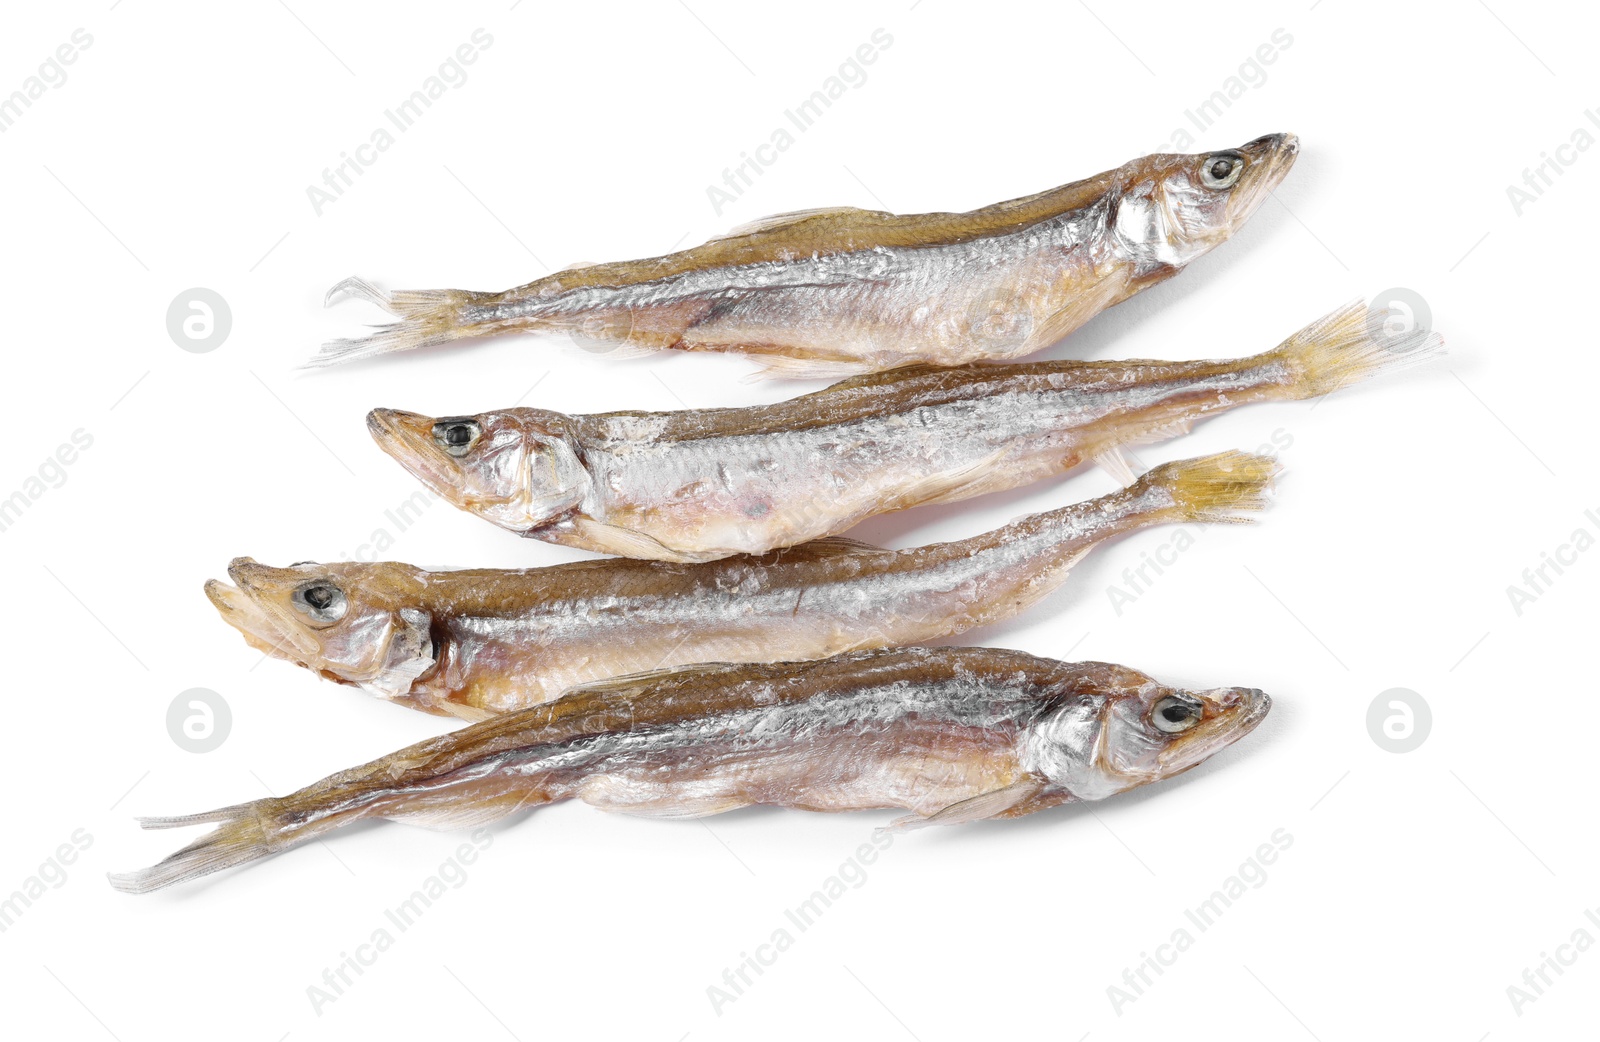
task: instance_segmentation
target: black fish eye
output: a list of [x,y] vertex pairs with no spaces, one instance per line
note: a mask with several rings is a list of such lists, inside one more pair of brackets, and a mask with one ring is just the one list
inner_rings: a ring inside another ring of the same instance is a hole
[[482,428],[476,421],[468,418],[442,419],[435,423],[432,429],[432,435],[436,443],[448,454],[459,457],[469,452],[475,445],[482,433]]
[[1152,711],[1152,720],[1156,728],[1165,733],[1176,733],[1187,729],[1200,720],[1202,707],[1194,700],[1185,696],[1173,695],[1162,699],[1155,704]]
[[344,615],[347,605],[346,597],[338,587],[328,583],[314,583],[298,589],[291,598],[295,607],[317,621],[326,622],[335,622]]
[[1214,189],[1226,189],[1236,183],[1243,171],[1245,164],[1243,157],[1232,153],[1224,153],[1208,157],[1201,166],[1201,181],[1206,187]]

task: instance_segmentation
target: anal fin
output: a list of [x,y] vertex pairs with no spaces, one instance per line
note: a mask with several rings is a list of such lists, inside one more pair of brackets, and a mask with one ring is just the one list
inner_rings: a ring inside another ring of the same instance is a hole
[[1138,477],[1130,463],[1130,454],[1126,453],[1121,445],[1114,444],[1109,446],[1093,458],[1095,463],[1108,473],[1120,485],[1126,487],[1132,485]]

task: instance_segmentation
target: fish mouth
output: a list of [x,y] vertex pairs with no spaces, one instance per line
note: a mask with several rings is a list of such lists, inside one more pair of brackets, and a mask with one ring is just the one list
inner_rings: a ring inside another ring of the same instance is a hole
[[275,657],[290,659],[295,658],[294,652],[304,651],[299,646],[302,642],[292,630],[287,630],[245,590],[216,579],[205,582],[204,590],[207,597],[218,611],[223,620],[240,632],[250,647]]
[[1182,736],[1182,740],[1174,743],[1161,752],[1158,759],[1162,776],[1169,776],[1195,766],[1253,731],[1270,712],[1272,700],[1263,690],[1248,688],[1228,688],[1198,693],[1205,702],[1218,708],[1217,712]]
[[1269,714],[1272,704],[1271,696],[1259,689],[1235,689],[1242,707],[1239,716],[1234,720],[1233,729],[1235,738],[1242,737],[1255,729]]
[[308,661],[318,650],[317,642],[301,630],[277,599],[304,580],[305,575],[292,569],[276,568],[261,564],[248,557],[239,557],[230,562],[227,572],[234,585],[211,579],[205,584],[205,592],[224,619],[242,633],[253,647],[279,657]]
[[475,511],[483,505],[463,487],[461,471],[455,461],[440,451],[433,438],[433,431],[438,419],[402,410],[375,408],[367,414],[367,425],[369,432],[380,448],[433,493],[460,508]]
[[377,408],[369,412],[366,419],[369,432],[380,448],[410,473],[437,494],[453,500],[458,490],[454,483],[453,465],[446,461],[433,443],[432,432],[435,418],[401,410]]
[[440,498],[512,532],[524,534],[549,522],[553,512],[544,502],[533,497],[529,475],[523,470],[511,484],[513,495],[497,495],[491,490],[475,486],[470,468],[466,469],[440,450],[434,440],[433,431],[439,419],[401,410],[377,408],[367,414],[367,427],[381,449]]
[[1242,182],[1232,194],[1228,216],[1231,223],[1237,225],[1248,219],[1285,178],[1296,161],[1300,147],[1298,136],[1288,131],[1261,136],[1236,149],[1247,158],[1247,163]]

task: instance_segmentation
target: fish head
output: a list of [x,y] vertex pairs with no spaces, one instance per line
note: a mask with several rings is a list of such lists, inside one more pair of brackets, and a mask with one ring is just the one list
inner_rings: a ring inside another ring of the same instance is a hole
[[368,429],[381,448],[440,497],[503,528],[523,534],[553,522],[572,512],[588,495],[591,479],[567,433],[568,418],[552,411],[518,408],[474,415],[435,418],[398,410],[376,409],[367,415]]
[[1287,174],[1297,158],[1299,143],[1294,133],[1265,135],[1238,147],[1202,154],[1157,154],[1136,160],[1121,169],[1121,185],[1113,200],[1110,222],[1117,243],[1145,269],[1165,275],[1173,273],[1226,240],[1254,213]]
[[1252,731],[1270,711],[1271,699],[1259,689],[1232,687],[1193,692],[1162,685],[1149,681],[1109,701],[1103,723],[1101,768],[1138,786],[1185,772]]
[[250,646],[269,655],[297,663],[329,679],[356,685],[382,697],[395,698],[408,694],[414,681],[434,665],[438,657],[431,616],[418,605],[423,574],[409,566],[389,563],[297,564],[286,568],[268,567],[249,558],[236,558],[227,568],[232,584],[212,579],[205,584],[206,594],[226,622],[238,629]]
[[1082,800],[1098,799],[1183,773],[1250,733],[1270,711],[1271,699],[1261,690],[1231,687],[1196,692],[1169,687],[1134,669],[1102,663],[1073,663],[1063,686],[1071,696],[1041,729],[1038,761],[1041,771]]

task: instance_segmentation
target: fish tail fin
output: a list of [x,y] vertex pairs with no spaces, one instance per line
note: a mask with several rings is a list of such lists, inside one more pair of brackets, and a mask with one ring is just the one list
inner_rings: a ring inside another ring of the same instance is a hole
[[372,303],[400,318],[398,322],[377,327],[376,331],[364,337],[334,340],[323,344],[318,353],[299,368],[319,368],[395,352],[435,345],[492,331],[492,324],[466,320],[464,310],[467,306],[487,303],[499,295],[474,291],[446,289],[385,292],[361,277],[350,277],[332,287],[325,298],[325,305],[331,305],[342,293]]
[[154,865],[127,873],[107,873],[112,888],[125,893],[142,894],[214,873],[264,857],[275,849],[269,837],[267,822],[281,812],[274,806],[282,801],[269,798],[203,813],[183,816],[140,818],[141,826],[148,829],[160,829],[215,822],[218,827]]
[[[152,866],[130,872],[107,874],[112,887],[126,893],[146,893],[195,879],[274,854],[365,818],[383,818],[435,829],[472,829],[555,799],[542,774],[464,780],[458,784],[397,784],[395,777],[451,746],[454,735],[417,744],[375,762],[335,774],[287,796],[267,798],[196,814],[138,819],[145,829],[161,829],[213,823],[216,828]],[[479,727],[496,728],[507,718],[503,717]]]
[[1423,327],[1399,332],[1386,327],[1394,313],[1389,309],[1371,309],[1359,301],[1349,303],[1308,325],[1260,358],[1287,363],[1292,377],[1282,396],[1291,399],[1307,399],[1322,396],[1378,373],[1405,368],[1441,355],[1444,350],[1443,337]]
[[1163,464],[1150,470],[1135,483],[1134,490],[1160,488],[1169,494],[1172,503],[1163,511],[1171,520],[1185,522],[1247,523],[1252,519],[1238,515],[1264,510],[1279,466],[1273,458],[1239,451],[1229,451],[1213,455]]

